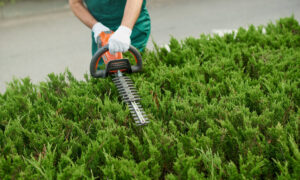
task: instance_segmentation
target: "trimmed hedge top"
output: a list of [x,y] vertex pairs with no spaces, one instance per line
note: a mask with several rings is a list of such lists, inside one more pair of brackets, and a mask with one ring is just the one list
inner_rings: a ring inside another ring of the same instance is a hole
[[70,72],[58,75],[50,74],[48,80],[37,85],[32,84],[28,78],[11,82],[4,94],[0,94],[0,179],[12,179],[16,178],[33,179],[133,179],[199,179],[203,178],[214,179],[300,179],[300,154],[299,150],[300,136],[299,128],[300,124],[300,27],[294,17],[281,19],[276,23],[258,27],[250,26],[248,30],[240,28],[237,33],[227,34],[223,37],[203,35],[198,38],[188,38],[181,42],[173,38],[170,42],[170,52],[163,48],[157,48],[153,51],[147,51],[143,54],[144,60],[144,72],[130,75],[142,99],[141,103],[151,118],[151,123],[145,127],[136,127],[127,106],[121,102],[116,88],[110,79],[91,79],[87,74],[84,81],[77,81]]

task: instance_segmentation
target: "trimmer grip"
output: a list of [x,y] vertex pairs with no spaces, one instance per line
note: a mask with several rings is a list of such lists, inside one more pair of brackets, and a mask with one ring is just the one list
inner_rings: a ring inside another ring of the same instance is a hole
[[[94,55],[91,60],[90,67],[90,72],[92,76],[92,77],[97,78],[103,78],[107,77],[107,74],[105,70],[97,70],[97,66],[98,66],[99,59],[105,52],[109,51],[108,45],[105,45],[97,50],[97,51]],[[135,47],[131,46],[130,46],[128,51],[134,56],[136,61],[136,65],[131,66],[131,71],[134,72],[138,72],[142,70],[142,59],[141,55],[137,49]]]
[[97,36],[97,40],[96,42],[98,49],[107,44],[110,37],[113,32],[111,31],[103,31]]
[[129,49],[128,51],[135,57],[136,65],[132,66],[131,67],[133,73],[142,71],[142,57],[138,50],[135,47],[130,45]]
[[96,42],[98,50],[102,45],[102,44],[100,36],[97,37],[97,42]]

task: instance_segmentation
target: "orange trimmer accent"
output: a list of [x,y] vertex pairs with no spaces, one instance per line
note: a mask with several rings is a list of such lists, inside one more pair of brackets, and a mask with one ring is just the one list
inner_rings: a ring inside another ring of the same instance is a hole
[[[99,56],[99,61],[102,57],[104,62],[106,65],[109,61],[118,59],[122,59],[123,57],[122,53],[120,52],[118,52],[114,54],[112,54],[109,51],[105,52],[100,58]],[[102,47],[108,44],[109,39],[113,33],[114,32],[101,32],[99,35],[100,40],[101,44],[100,46]]]

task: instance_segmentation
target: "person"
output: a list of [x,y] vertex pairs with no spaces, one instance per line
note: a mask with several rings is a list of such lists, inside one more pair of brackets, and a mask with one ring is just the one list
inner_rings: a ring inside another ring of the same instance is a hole
[[69,0],[69,4],[71,9],[76,16],[88,27],[92,30],[92,56],[97,50],[97,44],[96,44],[98,36],[101,32],[110,31],[111,29],[114,33],[110,38],[108,42],[109,50],[111,54],[118,52],[124,52],[128,51],[130,45],[132,45],[141,51],[143,51],[146,46],[147,42],[149,38],[151,27],[150,17],[146,7],[146,0]]

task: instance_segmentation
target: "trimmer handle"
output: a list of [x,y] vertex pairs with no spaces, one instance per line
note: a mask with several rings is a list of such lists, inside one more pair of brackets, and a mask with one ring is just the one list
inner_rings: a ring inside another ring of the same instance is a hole
[[[105,70],[97,70],[98,62],[102,55],[108,51],[109,51],[108,45],[105,45],[97,50],[97,51],[94,55],[91,60],[90,67],[90,72],[93,78],[103,78],[107,77],[107,71]],[[129,49],[128,51],[135,57],[136,65],[131,66],[131,72],[136,73],[134,72],[138,72],[142,70],[142,57],[138,50],[134,47],[130,45]],[[114,61],[113,59],[112,61]]]

